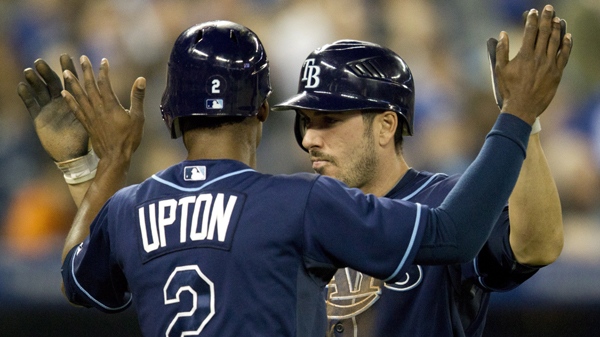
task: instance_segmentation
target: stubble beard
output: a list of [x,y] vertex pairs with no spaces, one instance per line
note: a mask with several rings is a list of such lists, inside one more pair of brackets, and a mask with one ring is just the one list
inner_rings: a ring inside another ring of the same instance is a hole
[[[315,169],[316,173],[330,176],[341,181],[350,187],[357,188],[361,188],[368,184],[372,183],[378,165],[378,161],[375,150],[374,141],[367,132],[364,134],[360,147],[354,150],[352,155],[347,158],[347,164],[342,167],[338,166],[338,161],[333,157],[317,151],[311,152],[311,155],[328,161],[329,165]],[[337,168],[337,174],[326,174],[327,166],[333,166]]]

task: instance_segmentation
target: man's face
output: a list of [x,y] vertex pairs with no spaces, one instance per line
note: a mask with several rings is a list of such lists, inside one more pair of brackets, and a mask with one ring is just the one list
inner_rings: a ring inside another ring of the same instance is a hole
[[333,177],[345,183],[349,186],[361,188],[372,180],[378,163],[375,149],[375,145],[371,125],[365,123],[360,111],[328,112],[323,112],[307,110],[300,110],[299,112],[303,120],[304,128],[304,135],[302,144],[309,152],[313,170],[317,173]]

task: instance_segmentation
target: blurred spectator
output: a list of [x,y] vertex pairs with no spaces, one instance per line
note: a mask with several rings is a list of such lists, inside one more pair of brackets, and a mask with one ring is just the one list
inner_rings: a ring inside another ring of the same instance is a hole
[[40,172],[38,168],[40,162],[48,160],[48,156],[43,151],[39,142],[36,138],[30,118],[16,93],[16,85],[20,80],[22,69],[17,60],[17,56],[8,41],[8,36],[6,32],[6,27],[0,26],[0,72],[1,76],[0,85],[0,207],[0,229],[3,225],[7,209],[13,194],[31,179],[37,176]]
[[23,185],[15,194],[6,213],[6,220],[1,232],[4,239],[5,248],[16,258],[31,259],[42,258],[62,249],[65,236],[69,229],[76,212],[76,208],[61,174],[52,163],[44,165],[43,173]]

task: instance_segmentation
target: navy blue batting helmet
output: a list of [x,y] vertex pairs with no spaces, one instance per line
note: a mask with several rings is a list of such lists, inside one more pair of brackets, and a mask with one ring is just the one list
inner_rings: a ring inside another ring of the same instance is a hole
[[[340,111],[371,110],[394,111],[399,114],[403,123],[403,135],[412,135],[414,110],[414,81],[410,69],[401,57],[391,50],[373,43],[354,40],[340,40],[315,50],[305,60],[301,70],[297,95],[273,107],[274,111],[303,109],[321,111]],[[297,112],[294,128],[297,142],[305,150],[301,143],[305,129]]]
[[232,22],[219,20],[204,23],[193,26],[184,31],[175,42],[169,59],[166,88],[163,95],[160,108],[164,120],[171,133],[172,139],[181,136],[178,118],[189,116],[241,116],[248,117],[256,115],[259,109],[271,92],[268,59],[263,46],[257,35],[246,27]]

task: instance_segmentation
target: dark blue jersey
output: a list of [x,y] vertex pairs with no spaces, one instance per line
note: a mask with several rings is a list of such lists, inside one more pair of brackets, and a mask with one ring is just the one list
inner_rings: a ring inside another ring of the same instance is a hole
[[[509,245],[509,231],[508,210],[507,206],[498,219],[492,235],[476,258],[472,262],[447,266],[413,265],[407,270],[403,279],[394,283],[381,281],[347,268],[339,270],[328,287],[327,308],[329,319],[329,336],[369,337],[432,336],[481,336],[483,330],[491,291],[503,291],[512,289],[533,275],[538,269],[519,265],[515,260]],[[435,207],[441,203],[458,180],[458,176],[420,172],[410,169],[395,187],[388,193],[387,197],[417,202]]]
[[[525,153],[531,127],[516,117],[502,113],[480,154],[445,200],[435,210],[417,203],[365,195],[358,189],[350,189],[333,178],[307,174],[273,176],[256,172],[240,162],[229,160],[185,161],[155,175],[142,183],[124,188],[108,200],[90,226],[90,234],[81,245],[74,247],[65,258],[62,270],[65,293],[71,302],[109,312],[120,312],[134,302],[142,332],[146,336],[286,336],[307,337],[322,336],[327,328],[326,309],[323,290],[339,268],[350,267],[392,284],[402,280],[413,261],[440,263],[471,260],[489,234],[516,181]],[[493,197],[483,199],[490,189],[496,191]],[[473,211],[473,205],[481,206],[481,212]]]
[[125,309],[132,300],[138,312],[140,325],[145,336],[179,335],[183,332],[200,332],[207,336],[321,336],[326,326],[325,305],[322,299],[322,290],[339,266],[351,266],[382,278],[395,279],[404,273],[404,265],[410,265],[419,245],[427,217],[426,208],[413,204],[392,207],[393,200],[378,199],[347,188],[334,179],[305,174],[274,176],[258,173],[239,162],[224,161],[187,161],[159,173],[141,184],[125,188],[110,199],[92,225],[90,237],[70,255],[65,266],[73,280],[64,286],[77,294],[78,302],[109,312]]

